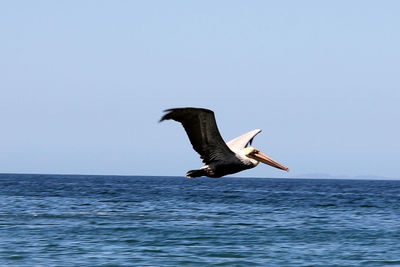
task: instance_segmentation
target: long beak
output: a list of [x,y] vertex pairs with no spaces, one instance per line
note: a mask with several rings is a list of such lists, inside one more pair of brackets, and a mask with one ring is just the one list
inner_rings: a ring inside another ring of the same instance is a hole
[[258,152],[252,155],[248,155],[251,157],[255,159],[260,162],[264,163],[276,168],[284,170],[288,172],[290,170],[287,167],[279,163],[261,152],[258,151]]

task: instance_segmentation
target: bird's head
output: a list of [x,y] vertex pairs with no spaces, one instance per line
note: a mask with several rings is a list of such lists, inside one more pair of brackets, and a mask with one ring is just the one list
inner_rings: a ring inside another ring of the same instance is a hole
[[289,171],[289,168],[288,168],[269,157],[261,152],[257,149],[253,147],[245,147],[243,153],[244,151],[244,155],[253,161],[254,160],[256,161],[255,164],[256,165],[260,162],[267,164],[273,167],[287,171]]

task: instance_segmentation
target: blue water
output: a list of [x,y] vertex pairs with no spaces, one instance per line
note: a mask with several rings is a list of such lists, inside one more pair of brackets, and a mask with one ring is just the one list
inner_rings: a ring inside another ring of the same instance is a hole
[[389,266],[400,266],[400,181],[281,179],[252,179],[248,178],[192,179],[177,177],[145,177],[0,174],[0,266]]

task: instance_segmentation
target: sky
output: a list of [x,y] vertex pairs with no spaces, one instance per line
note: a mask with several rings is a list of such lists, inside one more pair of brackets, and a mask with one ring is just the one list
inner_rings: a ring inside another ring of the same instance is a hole
[[290,168],[289,173],[264,165],[236,174],[241,177],[298,177],[324,173],[336,177],[368,175],[399,179],[400,175],[400,31],[400,1],[153,1],[18,1],[0,1],[0,123],[0,173],[38,173],[128,175],[160,175],[183,176],[187,170],[201,167],[201,160],[191,146],[182,126],[174,121],[158,122],[165,109],[177,107],[200,107],[213,109],[222,136],[227,141],[253,129],[264,130],[254,139],[253,146]]

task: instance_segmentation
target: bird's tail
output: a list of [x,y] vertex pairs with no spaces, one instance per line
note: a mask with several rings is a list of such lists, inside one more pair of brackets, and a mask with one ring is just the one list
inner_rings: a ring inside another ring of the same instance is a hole
[[186,177],[188,178],[192,178],[196,177],[205,176],[207,175],[207,173],[205,169],[198,169],[196,170],[190,170],[186,173]]

